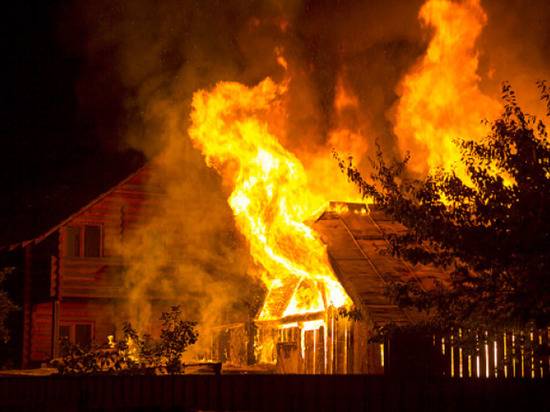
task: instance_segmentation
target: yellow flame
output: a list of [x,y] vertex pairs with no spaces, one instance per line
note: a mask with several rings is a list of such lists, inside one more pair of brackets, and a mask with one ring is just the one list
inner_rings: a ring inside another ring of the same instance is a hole
[[132,338],[128,336],[126,339],[126,341],[128,348],[123,355],[124,358],[127,359],[134,361],[139,361],[138,348]]
[[366,203],[358,203],[336,202],[330,202],[329,206],[327,209],[328,211],[340,214],[352,213],[357,214],[364,215],[368,214],[368,209]]
[[283,52],[281,48],[276,48],[275,50],[277,57],[277,61],[280,66],[284,68],[285,71],[289,70],[288,69],[288,63],[286,59],[283,54]]
[[319,307],[319,294],[326,294],[327,303],[339,307],[349,302],[349,298],[335,277],[329,264],[325,246],[314,231],[304,223],[319,214],[328,204],[326,199],[312,194],[308,187],[306,172],[297,157],[283,148],[276,137],[278,123],[269,121],[284,112],[281,96],[286,92],[286,84],[276,84],[269,77],[251,89],[242,84],[231,82],[220,82],[211,92],[200,90],[194,94],[192,105],[190,136],[195,145],[202,151],[209,166],[216,168],[232,191],[228,201],[233,210],[238,228],[247,238],[254,261],[266,269],[262,278],[270,291],[259,319],[269,319],[274,315],[267,310],[268,302],[281,296],[273,293],[273,288],[295,285],[294,290],[302,294],[295,299],[308,297],[307,301],[296,305],[297,311],[304,312],[317,311]]
[[302,281],[293,295],[290,303],[283,314],[283,316],[288,316],[296,314],[302,314],[310,312],[316,312],[325,310],[322,293],[322,289],[318,285],[302,287],[304,282]]
[[[481,120],[497,117],[501,110],[500,102],[483,94],[479,89],[480,77],[477,72],[478,66],[478,57],[475,46],[487,18],[478,0],[465,0],[458,2],[447,0],[428,0],[420,10],[419,17],[427,26],[431,26],[435,31],[426,54],[412,73],[406,76],[401,84],[401,97],[396,115],[395,133],[399,138],[400,148],[411,151],[410,167],[417,172],[426,172],[427,168],[442,167],[448,169],[459,160],[460,153],[452,139],[476,139],[486,134],[490,130]],[[463,177],[465,172],[458,170],[459,176]]]

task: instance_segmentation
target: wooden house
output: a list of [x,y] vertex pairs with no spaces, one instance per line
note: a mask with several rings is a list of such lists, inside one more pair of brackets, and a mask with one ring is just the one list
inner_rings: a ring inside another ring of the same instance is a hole
[[[404,310],[393,304],[383,294],[384,285],[396,280],[419,283],[422,287],[431,287],[435,279],[444,280],[445,274],[433,268],[423,267],[412,268],[401,260],[390,256],[384,252],[388,247],[383,234],[406,230],[403,226],[391,221],[372,204],[369,211],[364,204],[333,204],[331,209],[339,211],[327,211],[312,225],[326,245],[332,267],[338,279],[354,303],[356,309],[350,314],[329,306],[315,312],[284,317],[284,313],[293,296],[300,288],[296,285],[283,285],[276,290],[277,299],[270,303],[269,311],[277,319],[268,321],[256,320],[252,325],[238,324],[221,326],[212,330],[210,358],[243,367],[250,363],[250,353],[255,352],[254,362],[274,363],[276,373],[337,374],[378,374],[382,373],[403,374],[442,374],[447,360],[441,352],[439,342],[414,336],[397,336],[390,342],[370,342],[374,327],[392,322],[398,325],[414,323],[422,319],[420,314],[412,310]],[[252,348],[242,344],[244,336],[248,339]]]
[[[222,201],[230,214],[226,201],[209,192],[213,180],[217,179],[215,172],[195,171],[190,167],[167,171],[166,165],[150,162],[118,184],[39,236],[0,248],[1,265],[15,268],[5,285],[14,301],[22,310],[13,314],[8,325],[13,335],[8,347],[11,363],[25,367],[38,365],[60,355],[59,340],[66,338],[82,347],[88,347],[93,342],[100,344],[108,341],[108,337],[120,338],[122,322],[136,320],[135,314],[150,303],[151,320],[156,320],[162,311],[181,303],[189,304],[187,309],[197,311],[197,291],[190,291],[196,301],[190,302],[183,293],[174,300],[177,291],[166,292],[179,282],[177,269],[182,263],[189,267],[189,247],[199,244],[197,253],[208,252],[207,256],[198,256],[192,264],[197,273],[215,273],[229,278],[232,269],[224,261],[225,271],[212,269],[212,260],[223,260],[226,252],[237,243],[229,229],[217,222],[198,225],[197,216],[204,218],[200,211],[216,207],[217,220],[226,220],[218,205]],[[185,194],[173,194],[169,183],[180,178],[177,174],[199,174],[205,188],[203,193],[196,189],[187,199],[181,199]],[[147,259],[148,264],[154,261],[154,267],[148,269],[157,277],[137,285],[141,280],[136,278],[136,262],[143,263]],[[139,287],[143,294],[134,302],[129,298]],[[197,226],[192,230],[185,230],[185,224]],[[148,332],[155,332],[159,324],[154,324]]]
[[137,222],[156,210],[163,193],[148,182],[152,169],[148,166],[140,169],[122,182],[38,237],[8,246],[2,251],[6,257],[4,263],[15,267],[14,279],[17,284],[13,287],[15,299],[22,308],[19,315],[22,327],[14,331],[13,340],[21,347],[16,356],[23,367],[39,364],[59,354],[58,342],[60,338],[67,337],[70,341],[87,348],[93,340],[102,342],[115,333],[115,315],[123,305],[126,293],[122,276],[123,264],[119,248],[126,235],[131,234]]
[[[23,367],[38,364],[59,355],[58,341],[64,337],[84,348],[94,342],[106,342],[109,335],[115,335],[116,327],[127,304],[128,286],[124,279],[125,263],[121,253],[123,243],[143,221],[161,212],[166,197],[163,189],[150,181],[156,169],[149,165],[137,171],[119,184],[38,237],[10,245],[6,250],[18,271],[20,313],[22,328],[15,332],[15,339],[20,345],[20,360]],[[387,221],[381,213],[371,210],[370,214],[365,213],[364,205],[346,205],[352,210],[343,213],[327,212],[313,225],[326,244],[334,271],[345,289],[356,305],[363,320],[359,321],[341,316],[335,308],[329,307],[319,312],[284,318],[283,313],[298,285],[284,285],[271,300],[276,321],[243,322],[211,328],[210,345],[204,349],[205,357],[242,367],[261,362],[275,364],[278,373],[383,373],[391,364],[393,357],[388,345],[367,342],[373,326],[389,321],[400,323],[412,321],[415,316],[390,304],[381,294],[382,285],[390,279],[412,276],[421,282],[436,274],[431,272],[413,273],[403,262],[380,254],[377,248],[384,247],[383,231],[400,230],[398,226]]]
[[[19,359],[22,366],[36,365],[59,355],[58,341],[64,337],[84,348],[94,342],[106,342],[108,335],[116,335],[116,327],[126,310],[129,287],[125,274],[126,264],[121,252],[126,238],[130,238],[144,221],[166,211],[166,192],[154,182],[155,167],[149,164],[134,173],[126,179],[38,237],[10,245],[5,251],[16,268],[16,299],[23,310],[19,313],[21,329],[14,331],[14,341],[19,344]],[[345,213],[327,212],[313,225],[327,245],[333,269],[364,320],[358,321],[341,316],[335,308],[329,307],[316,313],[284,318],[283,313],[298,285],[284,285],[271,300],[271,312],[277,317],[276,321],[251,321],[211,328],[210,344],[203,351],[207,358],[238,366],[246,366],[260,362],[276,364],[276,371],[282,373],[382,373],[391,363],[392,356],[387,346],[367,342],[373,326],[389,321],[400,323],[410,321],[415,316],[390,304],[381,295],[382,285],[391,278],[413,276],[419,281],[429,278],[433,273],[414,274],[400,261],[381,255],[375,248],[383,247],[382,232],[400,229],[374,210],[366,214],[363,205],[347,205],[353,210]]]

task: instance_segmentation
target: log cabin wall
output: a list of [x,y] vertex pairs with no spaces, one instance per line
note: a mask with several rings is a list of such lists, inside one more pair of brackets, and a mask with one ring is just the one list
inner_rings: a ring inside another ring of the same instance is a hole
[[60,337],[68,337],[72,342],[87,346],[92,340],[101,343],[115,333],[115,313],[125,297],[123,273],[124,267],[120,252],[124,237],[134,235],[138,223],[160,212],[164,196],[160,188],[152,186],[148,183],[152,170],[148,165],[40,237],[13,247],[15,250],[19,245],[24,251],[21,261],[23,284],[22,288],[23,326],[21,343],[22,363],[24,367],[34,365],[59,355],[58,341]]
[[[101,299],[89,299],[67,298],[58,303],[57,309],[52,302],[40,303],[33,305],[31,317],[31,340],[30,359],[32,363],[45,361],[60,354],[58,343],[60,338],[66,338],[84,348],[88,346],[93,342],[107,342],[109,335],[115,336],[116,332],[115,328],[117,305],[113,301]],[[58,310],[57,331],[57,339],[54,338],[54,310]]]
[[123,298],[123,263],[120,252],[124,237],[133,235],[138,222],[158,213],[162,193],[152,191],[146,182],[150,174],[150,169],[142,169],[139,173],[64,224],[60,229],[58,274],[59,278],[58,297],[107,298]]
[[[226,248],[233,234],[229,228],[226,233],[195,233],[193,239],[183,234],[182,221],[191,218],[181,216],[181,204],[167,204],[168,197],[155,165],[151,163],[139,170],[117,186],[97,198],[40,237],[8,246],[2,250],[17,260],[17,279],[19,283],[13,288],[21,299],[17,302],[23,309],[18,323],[23,325],[21,331],[17,331],[17,351],[21,366],[35,366],[48,359],[59,355],[58,342],[60,337],[67,336],[74,342],[88,342],[93,339],[101,344],[126,317],[119,312],[127,300],[129,288],[125,275],[126,266],[122,257],[122,249],[128,240],[133,243],[140,238],[144,223],[159,217],[163,224],[153,229],[159,231],[158,238],[166,240],[163,267],[167,270],[162,276],[173,276],[171,268],[181,262],[188,243],[203,245],[213,250]],[[169,305],[160,294],[153,297],[163,310]],[[202,207],[209,197],[201,198],[193,206]],[[118,319],[114,318],[112,314],[115,309],[118,313]],[[176,237],[167,235],[176,232]],[[157,232],[151,236],[157,238]]]

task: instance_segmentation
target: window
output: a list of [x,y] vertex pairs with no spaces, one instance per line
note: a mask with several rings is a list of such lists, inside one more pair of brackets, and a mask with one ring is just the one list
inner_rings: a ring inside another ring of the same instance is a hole
[[100,226],[90,226],[86,225],[88,226],[84,226],[84,257],[100,257],[101,247],[100,249],[101,239],[101,230]]
[[65,230],[65,239],[66,245],[65,249],[67,257],[101,257],[101,226],[97,225],[84,225],[80,226],[68,226]]
[[75,327],[75,336],[74,341],[78,346],[84,350],[89,350],[91,346],[92,340],[92,325],[88,324],[76,324]]
[[[93,338],[93,325],[90,323],[86,324],[59,325],[59,336],[60,342],[66,340],[77,345],[84,350],[90,350]],[[59,354],[63,355],[63,349],[60,345],[58,352]]]
[[72,327],[64,325],[66,326],[60,326],[59,329],[59,339],[61,340],[66,339],[70,341],[71,339],[71,328]]
[[80,256],[80,226],[71,226],[66,228],[66,255],[70,257],[75,257]]

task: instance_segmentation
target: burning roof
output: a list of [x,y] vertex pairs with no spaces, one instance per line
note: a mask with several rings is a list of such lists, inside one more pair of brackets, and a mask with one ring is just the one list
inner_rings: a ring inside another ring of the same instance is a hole
[[384,286],[393,281],[415,282],[424,288],[430,288],[433,284],[434,279],[444,280],[445,274],[432,267],[421,266],[413,268],[402,260],[384,253],[388,245],[384,239],[384,234],[406,231],[405,227],[399,223],[390,221],[376,206],[370,204],[368,212],[365,205],[355,204],[342,204],[334,211],[327,210],[312,226],[321,236],[326,245],[332,268],[348,294],[366,318],[376,325],[392,322],[404,324],[420,320],[420,315],[410,310],[404,310],[393,304],[382,293]]

